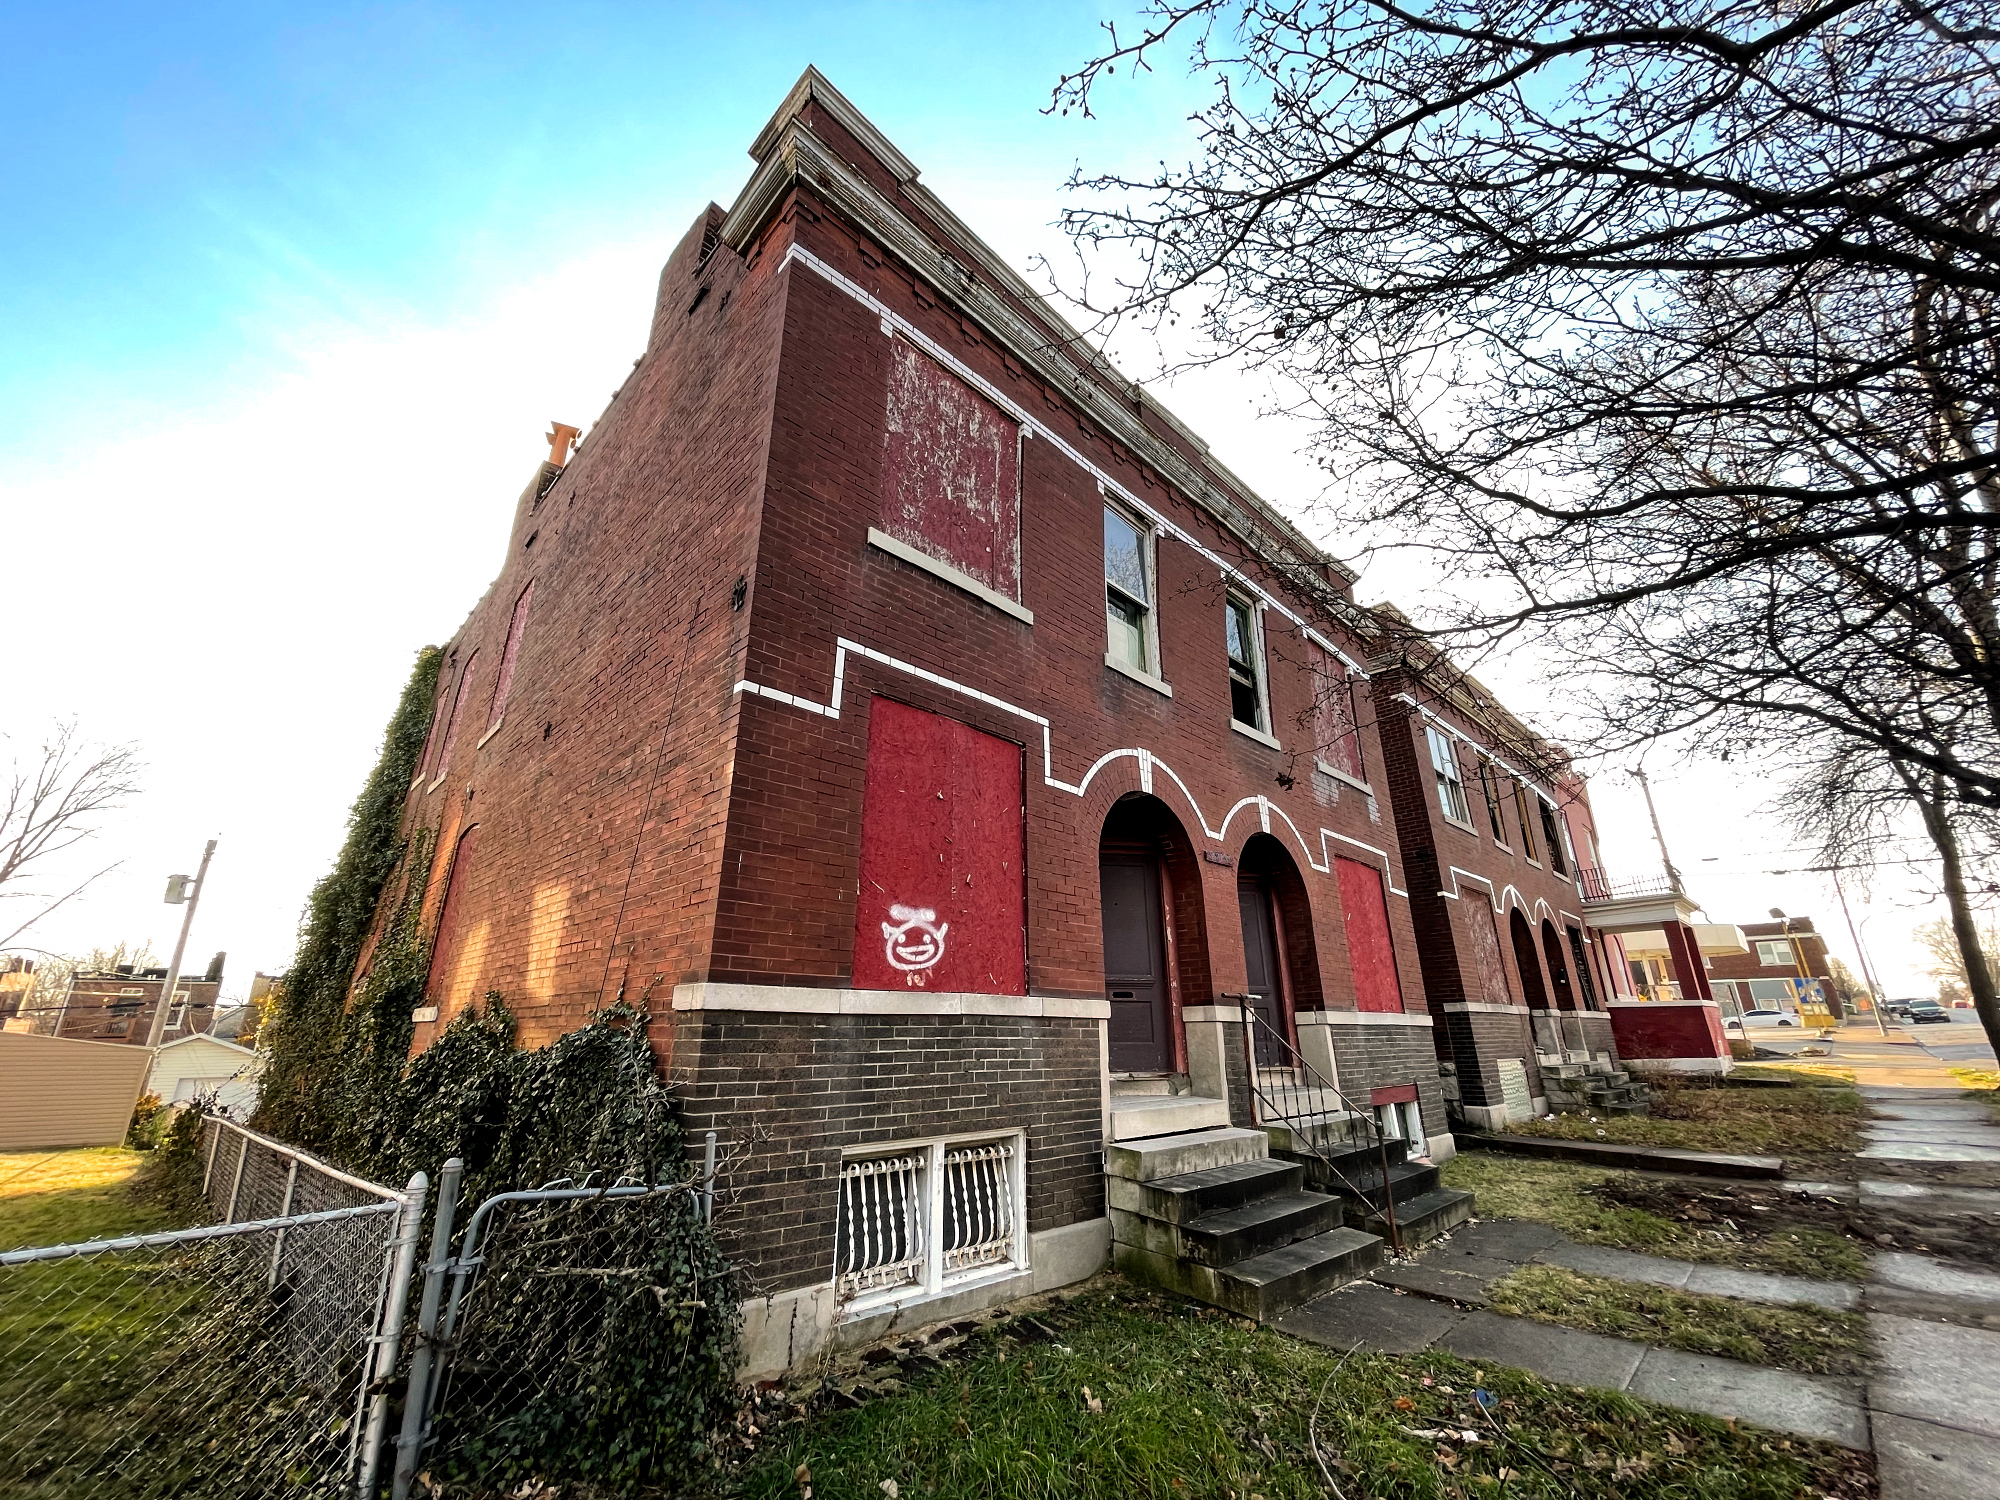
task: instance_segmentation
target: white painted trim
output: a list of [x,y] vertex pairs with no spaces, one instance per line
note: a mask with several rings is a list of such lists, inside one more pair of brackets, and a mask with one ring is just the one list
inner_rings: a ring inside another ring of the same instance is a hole
[[948,992],[841,989],[826,987],[691,982],[676,986],[671,1003],[674,1011],[730,1011],[818,1015],[1009,1016],[1033,1019],[1076,1019],[1107,1020],[1111,1002],[1099,999]]
[[1493,1013],[1513,1015],[1526,1019],[1530,1014],[1530,1007],[1488,1002],[1447,1002],[1440,1007],[1445,1011],[1452,1013]]
[[1232,717],[1229,721],[1232,730],[1274,750],[1282,751],[1283,747],[1278,739],[1263,731]]
[[413,1009],[411,1017],[413,1023],[420,1024],[435,1022],[439,1016],[439,1008],[433,1004]]
[[1107,651],[1104,657],[1105,665],[1123,676],[1152,690],[1169,699],[1173,697],[1172,687],[1163,680],[1124,663]]
[[1399,1012],[1372,1012],[1338,1010],[1300,1011],[1293,1016],[1298,1026],[1318,1025],[1329,1026],[1381,1026],[1430,1027],[1434,1024],[1430,1015]]
[[1408,892],[1395,884],[1388,852],[1321,826],[1318,854],[1288,814],[1263,794],[1239,799],[1224,816],[1220,828],[1212,826],[1184,782],[1170,766],[1144,747],[1123,747],[1100,754],[1077,783],[1064,782],[1054,774],[1051,725],[1047,717],[841,636],[836,641],[832,682],[826,704],[741,679],[734,686],[734,692],[754,695],[827,718],[840,719],[847,659],[851,654],[915,677],[1030,722],[1040,729],[1044,756],[1044,783],[1052,789],[1083,797],[1098,772],[1112,762],[1129,756],[1139,761],[1141,784],[1152,790],[1155,772],[1163,772],[1176,785],[1209,840],[1226,843],[1229,826],[1238,811],[1256,807],[1261,825],[1268,831],[1272,817],[1284,820],[1315,873],[1332,874],[1332,843],[1342,843],[1368,852],[1380,860],[1388,894],[1407,898]]
[[1478,830],[1472,823],[1457,819],[1440,808],[1439,813],[1441,818],[1449,825],[1471,834],[1477,841],[1480,837]]
[[501,717],[494,722],[475,745],[475,751],[483,749],[484,745],[500,732],[505,722],[504,712]]
[[1315,755],[1314,762],[1314,769],[1372,797],[1373,793],[1371,784],[1342,771]]
[[867,544],[923,570],[1032,626],[1034,622],[1033,612],[1017,602],[979,582],[961,571],[871,526],[867,533]]
[[1534,777],[1519,770],[1497,753],[1460,729],[1410,694],[1396,693],[1393,701],[1401,701],[1417,711],[1422,718],[1445,733],[1469,746],[1478,754],[1494,763],[1559,812],[1559,808],[1552,797],[1538,786]]

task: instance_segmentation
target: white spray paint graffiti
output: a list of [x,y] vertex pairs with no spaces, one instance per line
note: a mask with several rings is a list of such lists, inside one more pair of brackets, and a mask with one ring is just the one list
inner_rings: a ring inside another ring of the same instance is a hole
[[890,921],[881,923],[887,960],[892,967],[908,975],[911,986],[922,986],[927,982],[928,972],[942,959],[949,923],[937,923],[935,910],[894,904],[889,907]]

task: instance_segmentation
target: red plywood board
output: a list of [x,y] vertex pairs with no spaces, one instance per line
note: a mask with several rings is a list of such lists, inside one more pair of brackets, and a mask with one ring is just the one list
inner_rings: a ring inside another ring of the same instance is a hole
[[888,376],[881,529],[893,537],[954,568],[1009,599],[1019,599],[1019,426],[979,393],[900,338],[893,343]]
[[1513,1004],[1506,977],[1493,912],[1484,893],[1474,888],[1462,890],[1460,899],[1464,912],[1471,962],[1464,980],[1468,998],[1491,1004]]
[[1389,928],[1381,874],[1375,867],[1344,858],[1335,858],[1344,916],[1344,929],[1355,982],[1358,1009],[1373,1012],[1401,1012],[1404,1008]]
[[855,987],[1018,994],[1026,992],[1022,747],[947,718],[878,697],[872,701],[861,844],[854,969]]

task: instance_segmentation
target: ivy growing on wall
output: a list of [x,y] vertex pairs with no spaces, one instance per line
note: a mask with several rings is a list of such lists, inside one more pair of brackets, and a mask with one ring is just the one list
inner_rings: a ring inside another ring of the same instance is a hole
[[[350,814],[348,835],[333,870],[311,893],[298,952],[263,1038],[269,1054],[255,1127],[395,1186],[456,1156],[465,1163],[459,1224],[490,1195],[558,1180],[684,1182],[690,1173],[673,1098],[659,1078],[643,1011],[619,1004],[541,1049],[518,1050],[514,1021],[498,992],[462,1012],[413,1060],[411,1011],[423,1002],[432,948],[423,906],[435,840],[429,828],[403,833],[403,811],[429,726],[441,653],[423,651],[385,735],[381,757]],[[685,1480],[703,1463],[708,1433],[731,1407],[737,1328],[736,1280],[689,1191],[623,1210],[605,1201],[527,1211],[485,1251],[484,1285],[440,1419],[438,1481],[483,1492],[498,1477],[579,1480],[595,1492],[620,1493]],[[161,1190],[186,1192],[196,1153],[181,1141],[181,1173],[161,1172]],[[384,901],[394,903],[367,946]]]
[[[429,646],[420,653],[384,736],[380,757],[349,814],[348,833],[332,871],[315,886],[308,902],[299,945],[266,1031],[268,1052],[256,1127],[296,1144],[341,1155],[352,1150],[350,1102],[370,1077],[403,1060],[377,1022],[380,1006],[348,1006],[355,971],[388,881],[407,860],[414,873],[429,848],[416,849],[400,835],[404,804],[426,740],[442,653]],[[421,877],[409,881],[421,900]],[[403,1050],[409,1045],[405,1007]]]

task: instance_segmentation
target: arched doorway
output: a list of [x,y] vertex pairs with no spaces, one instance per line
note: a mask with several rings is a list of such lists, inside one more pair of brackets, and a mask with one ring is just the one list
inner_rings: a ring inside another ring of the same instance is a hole
[[1209,995],[1199,880],[1191,843],[1175,814],[1156,798],[1134,792],[1114,804],[1100,836],[1100,885],[1106,993],[1111,1007],[1108,1035],[1109,1067],[1114,1074],[1158,1075],[1186,1071],[1185,1046],[1178,1018],[1182,992]]
[[1541,966],[1532,930],[1527,920],[1517,907],[1511,910],[1509,922],[1511,940],[1517,967],[1527,1004],[1531,1010],[1546,1010],[1550,1007],[1548,993],[1543,981]]
[[1320,973],[1306,888],[1290,852],[1275,837],[1260,832],[1248,841],[1238,862],[1238,902],[1245,951],[1247,987],[1251,1008],[1263,1025],[1256,1028],[1256,1057],[1262,1066],[1289,1066],[1295,1064],[1297,1042],[1294,1017],[1299,1009],[1321,1009]]
[[1559,936],[1553,923],[1545,918],[1541,928],[1542,943],[1557,1007],[1568,1012],[1576,1009],[1575,996]]

